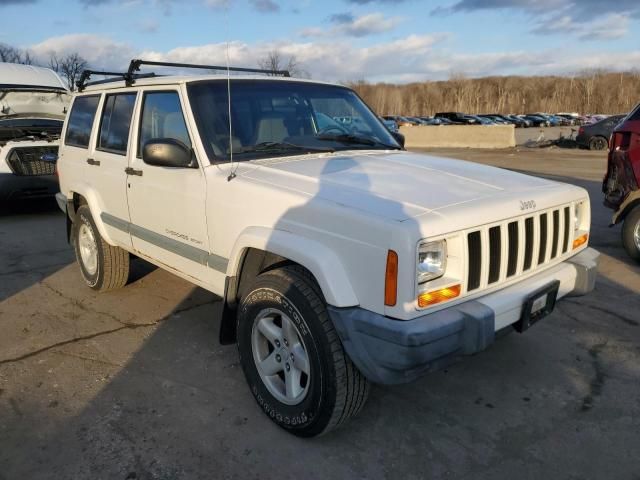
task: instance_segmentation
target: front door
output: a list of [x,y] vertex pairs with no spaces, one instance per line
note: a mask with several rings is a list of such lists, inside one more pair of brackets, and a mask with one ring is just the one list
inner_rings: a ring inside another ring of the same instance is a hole
[[144,145],[158,139],[177,139],[190,149],[192,145],[191,136],[187,128],[178,90],[146,90],[142,95],[137,122],[136,154],[131,156],[127,190],[131,224],[130,230],[134,249],[144,255],[208,285],[211,273],[208,238],[206,224],[206,183],[201,164],[194,168],[176,168],[148,165],[141,159]]

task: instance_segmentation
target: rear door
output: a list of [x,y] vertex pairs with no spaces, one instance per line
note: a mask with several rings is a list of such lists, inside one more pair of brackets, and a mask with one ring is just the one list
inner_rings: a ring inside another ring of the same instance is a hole
[[133,247],[142,254],[206,284],[211,284],[211,275],[219,274],[221,268],[209,254],[209,244],[206,219],[206,182],[201,163],[195,168],[173,168],[145,164],[142,158],[142,152],[144,145],[157,139],[175,139],[191,149],[193,135],[188,131],[179,90],[161,87],[157,89],[146,89],[141,95],[136,124],[135,152],[130,158],[132,173],[128,179],[128,200],[131,217],[131,231]]
[[110,238],[124,246],[131,247],[131,240],[128,229],[129,217],[129,211],[127,203],[127,178],[128,156],[131,155],[129,144],[132,117],[137,96],[137,91],[123,92],[103,95],[100,107],[99,123],[93,150],[87,161],[91,181],[96,184],[99,194],[98,199],[100,203],[101,217]]

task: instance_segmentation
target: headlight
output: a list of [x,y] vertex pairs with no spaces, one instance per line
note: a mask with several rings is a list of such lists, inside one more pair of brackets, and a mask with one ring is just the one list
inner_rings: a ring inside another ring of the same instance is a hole
[[575,231],[579,230],[582,216],[582,213],[583,203],[576,203],[574,209],[574,229]]
[[418,248],[417,273],[418,284],[422,284],[429,281],[436,279],[444,275],[446,268],[446,242],[442,240],[440,241],[420,244]]

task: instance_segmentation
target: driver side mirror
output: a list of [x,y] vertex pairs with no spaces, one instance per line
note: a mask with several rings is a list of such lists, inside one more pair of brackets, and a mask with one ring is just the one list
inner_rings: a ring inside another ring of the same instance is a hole
[[152,139],[144,145],[142,156],[144,163],[149,165],[178,168],[196,168],[197,164],[194,157],[192,149],[179,140],[168,138],[162,138],[160,139]]
[[403,148],[405,147],[405,137],[402,133],[398,132],[391,132],[391,134],[398,144]]

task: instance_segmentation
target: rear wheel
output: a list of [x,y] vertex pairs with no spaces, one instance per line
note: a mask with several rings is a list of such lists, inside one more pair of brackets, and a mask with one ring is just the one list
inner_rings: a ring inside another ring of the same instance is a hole
[[591,139],[589,143],[589,149],[592,150],[604,150],[608,148],[608,140],[603,137],[598,136],[591,138]]
[[77,260],[84,280],[90,288],[100,291],[105,291],[123,287],[127,282],[129,274],[130,260],[128,252],[118,247],[112,246],[102,239],[91,215],[90,209],[86,204],[78,209],[73,227],[73,241]]
[[260,407],[277,425],[298,436],[310,437],[325,433],[337,427],[360,411],[368,396],[369,383],[353,364],[346,354],[328,315],[322,294],[314,280],[304,269],[296,266],[288,266],[260,274],[241,302],[238,316],[237,339],[241,364],[251,391]]
[[640,262],[640,206],[636,206],[625,218],[622,231],[622,238],[624,247],[630,257],[639,262]]

